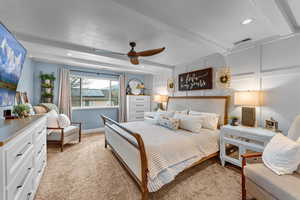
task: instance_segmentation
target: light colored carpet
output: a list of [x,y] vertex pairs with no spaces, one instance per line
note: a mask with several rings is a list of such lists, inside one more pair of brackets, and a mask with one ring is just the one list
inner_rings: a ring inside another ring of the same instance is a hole
[[[68,145],[63,153],[59,152],[59,148],[53,146],[48,148],[48,164],[37,194],[35,200],[136,200],[140,199],[140,194],[138,189],[133,181],[124,170],[109,150],[104,148],[104,136],[101,134],[93,134],[88,136],[84,136],[81,144]],[[240,187],[240,175],[239,171],[233,168],[223,168],[214,158],[181,174],[170,184],[164,187],[158,192],[151,194],[150,199],[155,200],[241,200]]]

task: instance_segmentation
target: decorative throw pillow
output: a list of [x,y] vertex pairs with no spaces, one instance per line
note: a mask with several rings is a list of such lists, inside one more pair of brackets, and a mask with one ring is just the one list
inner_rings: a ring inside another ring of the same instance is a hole
[[193,111],[191,111],[190,110],[189,115],[194,116],[202,116],[203,121],[202,126],[202,127],[207,129],[216,130],[218,127],[219,119],[220,115],[215,113],[209,113]]
[[56,111],[55,110],[51,110],[51,111],[47,113],[47,127],[52,128],[59,128],[58,119],[58,115]]
[[203,120],[202,116],[195,116],[180,114],[175,114],[174,117],[175,119],[179,119],[179,126],[182,130],[183,129],[196,133],[202,132],[201,131]]
[[33,107],[36,114],[44,114],[48,112],[46,108],[42,106],[35,106]]
[[295,171],[296,171],[300,163],[300,144],[279,133],[275,135],[267,145],[264,150],[262,157],[262,159],[265,165],[277,174],[280,175],[287,174],[291,174]]
[[58,117],[58,121],[60,128],[65,128],[70,126],[71,124],[70,120],[68,116],[64,114],[59,114]]
[[177,130],[179,127],[179,120],[177,119],[165,117],[159,117],[157,121],[157,124],[164,127],[168,128],[172,130]]

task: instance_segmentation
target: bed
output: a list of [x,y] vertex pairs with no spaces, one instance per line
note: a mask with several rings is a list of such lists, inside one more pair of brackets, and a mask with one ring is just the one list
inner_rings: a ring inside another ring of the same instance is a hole
[[[201,129],[201,133],[193,133],[182,129],[176,130],[171,130],[146,121],[131,122],[125,123],[118,123],[107,117],[101,116],[105,125],[105,148],[109,146],[115,156],[122,165],[138,185],[142,195],[142,200],[147,200],[150,192],[156,192],[165,185],[173,181],[178,174],[213,157],[218,156],[219,148],[219,130]],[[186,109],[195,111],[215,113],[219,114],[219,126],[227,123],[227,118],[228,112],[227,110],[229,97],[225,96],[208,96],[192,97],[169,97],[167,104],[167,111],[181,111]]]

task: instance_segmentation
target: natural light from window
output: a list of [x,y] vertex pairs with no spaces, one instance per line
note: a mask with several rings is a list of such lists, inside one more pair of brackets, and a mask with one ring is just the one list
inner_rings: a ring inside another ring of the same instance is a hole
[[80,76],[71,76],[70,80],[71,86],[72,108],[86,108],[91,107],[89,108],[98,107],[117,107],[119,104],[119,81],[105,78],[84,77]]

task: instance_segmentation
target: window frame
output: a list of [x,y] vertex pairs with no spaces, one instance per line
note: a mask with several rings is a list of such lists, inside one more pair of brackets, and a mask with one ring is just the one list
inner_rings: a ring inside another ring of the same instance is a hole
[[[75,77],[80,79],[79,86],[80,102],[80,106],[73,106],[71,102],[71,109],[74,110],[99,109],[106,109],[119,108],[120,104],[120,81],[116,79],[112,78],[104,77],[86,76],[82,75],[77,75],[71,74],[70,77],[70,81],[72,77]],[[108,106],[83,106],[82,87],[82,80],[84,79],[92,79],[105,80],[109,80],[109,99],[110,105]],[[112,97],[112,81],[115,81],[119,83],[118,101],[118,105],[114,106],[112,104]],[[70,89],[72,90],[72,85]],[[72,95],[71,93],[71,97],[72,99]]]

